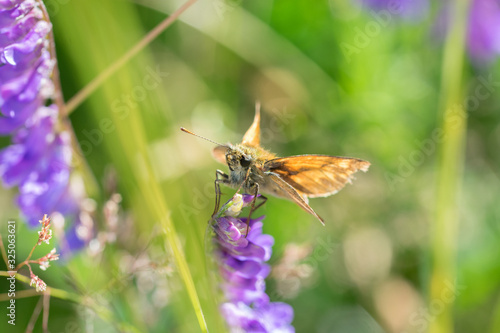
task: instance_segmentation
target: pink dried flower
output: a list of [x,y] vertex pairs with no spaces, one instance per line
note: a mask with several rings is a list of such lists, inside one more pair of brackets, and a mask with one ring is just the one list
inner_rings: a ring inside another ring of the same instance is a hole
[[37,292],[41,292],[45,291],[47,286],[46,283],[37,276],[30,272],[31,282],[30,281],[30,286],[35,286]]
[[50,228],[50,218],[47,217],[47,215],[44,215],[43,219],[39,221],[42,225],[42,230],[38,232],[39,237],[38,240],[37,245],[41,245],[42,242],[46,242],[48,245],[52,235],[52,231]]
[[43,227],[49,227],[50,225],[50,219],[45,213],[42,220],[39,220],[39,223],[43,225]]
[[59,254],[56,254],[56,248],[54,248],[46,255],[38,260],[38,262],[40,266],[41,269],[45,271],[50,265],[50,261],[60,260],[59,259]]

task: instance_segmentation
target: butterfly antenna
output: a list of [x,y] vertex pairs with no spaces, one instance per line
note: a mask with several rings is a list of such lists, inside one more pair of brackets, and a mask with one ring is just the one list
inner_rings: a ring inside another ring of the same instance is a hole
[[214,141],[202,136],[196,134],[190,131],[183,127],[181,127],[180,130],[184,132],[200,138],[215,144],[221,146],[225,146],[223,147],[231,148],[227,145],[218,143],[219,142]]

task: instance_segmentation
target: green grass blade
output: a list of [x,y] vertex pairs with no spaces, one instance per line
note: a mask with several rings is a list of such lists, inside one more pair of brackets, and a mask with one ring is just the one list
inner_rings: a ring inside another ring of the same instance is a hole
[[443,292],[452,284],[456,289],[456,246],[458,230],[458,202],[461,186],[462,172],[464,161],[464,155],[467,117],[465,108],[461,102],[462,79],[465,38],[466,19],[468,4],[467,0],[453,2],[452,16],[455,20],[451,23],[446,41],[442,68],[441,103],[443,139],[440,147],[437,178],[437,189],[435,213],[435,220],[433,226],[432,265],[429,306],[431,308],[434,302],[440,301],[444,308],[436,314],[436,320],[429,322],[429,333],[453,333],[453,301],[443,300]]

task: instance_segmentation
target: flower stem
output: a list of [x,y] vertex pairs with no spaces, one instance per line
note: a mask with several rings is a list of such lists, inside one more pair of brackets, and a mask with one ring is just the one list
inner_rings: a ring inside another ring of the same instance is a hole
[[9,267],[8,262],[7,254],[5,249],[1,235],[0,233],[0,252],[1,250],[2,257],[6,265],[6,267]]
[[43,333],[48,332],[48,320],[49,316],[50,296],[50,290],[48,290],[44,293],[43,298],[43,310],[42,323]]
[[[451,292],[456,296],[456,269],[455,265],[456,241],[458,226],[458,200],[461,187],[462,169],[463,169],[467,116],[461,97],[463,64],[467,18],[468,0],[458,0],[450,3],[451,7],[450,23],[445,45],[442,68],[440,119],[443,136],[439,148],[438,164],[437,169],[435,211],[432,238],[432,268],[430,286],[429,311],[434,311],[435,320],[429,322],[429,333],[453,333],[453,322],[452,311],[454,298],[443,299],[444,293],[451,287]],[[433,304],[438,302],[444,306],[438,311],[434,309]]]
[[73,111],[90,95],[107,79],[153,40],[162,32],[166,29],[186,10],[198,0],[188,0],[171,15],[164,20],[153,29],[142,39],[128,51],[112,64],[103,71],[67,102],[65,110],[65,115],[69,115]]
[[[18,271],[22,266],[27,265],[29,266],[30,259],[37,245],[38,244],[35,244],[32,249],[28,256],[24,261],[20,263],[16,266],[15,271]],[[31,268],[30,269],[31,271]]]
[[42,298],[40,298],[36,305],[31,317],[28,323],[28,325],[26,329],[26,333],[30,333],[33,332],[34,327],[37,319],[38,319],[40,312],[41,312],[43,303],[42,302]]

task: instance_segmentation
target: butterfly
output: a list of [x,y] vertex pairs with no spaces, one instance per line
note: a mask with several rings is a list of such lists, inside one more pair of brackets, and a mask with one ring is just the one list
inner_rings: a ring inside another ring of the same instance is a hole
[[[215,159],[229,167],[229,175],[217,169],[215,184],[217,194],[215,212],[217,212],[220,202],[220,183],[255,196],[250,209],[250,217],[253,211],[262,205],[268,199],[263,194],[269,194],[274,196],[291,200],[304,210],[315,217],[324,225],[324,221],[309,205],[308,198],[325,197],[335,194],[353,180],[353,174],[360,170],[366,172],[371,164],[367,161],[355,158],[311,154],[286,157],[279,157],[260,146],[260,104],[257,103],[253,123],[246,132],[240,144],[220,144],[195,134],[183,128],[180,130],[217,144],[212,153]],[[264,200],[256,207],[255,201],[259,197]]]

